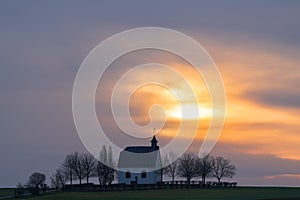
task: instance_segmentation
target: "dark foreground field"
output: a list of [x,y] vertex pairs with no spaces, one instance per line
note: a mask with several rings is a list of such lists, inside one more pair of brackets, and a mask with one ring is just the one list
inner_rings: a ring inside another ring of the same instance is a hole
[[0,197],[13,195],[14,193],[14,189],[12,188],[0,188]]
[[28,198],[26,199],[39,200],[99,200],[103,199],[108,200],[116,200],[120,199],[125,200],[137,200],[141,199],[156,200],[164,200],[199,199],[228,199],[232,200],[237,199],[237,200],[246,199],[288,199],[300,200],[300,188],[258,188],[243,187],[239,188],[210,189],[174,189],[152,190],[139,190],[131,191],[109,192],[65,192],[32,198]]

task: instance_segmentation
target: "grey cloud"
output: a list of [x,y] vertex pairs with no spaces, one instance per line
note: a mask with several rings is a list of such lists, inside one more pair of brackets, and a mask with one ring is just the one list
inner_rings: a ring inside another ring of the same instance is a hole
[[297,89],[297,86],[293,86],[292,88],[282,89],[278,89],[274,88],[266,90],[251,91],[246,93],[245,97],[253,100],[268,106],[272,105],[273,106],[291,108],[300,109],[300,90]]

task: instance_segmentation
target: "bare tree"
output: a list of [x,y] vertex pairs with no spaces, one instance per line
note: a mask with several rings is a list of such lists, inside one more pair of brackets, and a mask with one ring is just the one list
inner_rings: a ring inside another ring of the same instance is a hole
[[34,172],[36,173],[31,174],[29,178],[28,185],[29,185],[35,188],[42,187],[43,184],[45,183],[46,177],[44,174],[38,172]]
[[31,190],[32,194],[39,194],[39,189],[44,187],[46,179],[46,176],[43,174],[38,172],[34,172],[36,173],[31,174],[29,178],[28,184],[27,185]]
[[113,167],[114,166],[113,159],[112,149],[111,146],[109,146],[107,156],[108,168],[109,166],[108,173],[108,184],[110,185],[113,181],[115,177],[115,171]]
[[176,155],[172,152],[170,152],[165,156],[164,161],[164,165],[168,165],[165,167],[164,166],[163,173],[172,179],[172,183],[174,183],[175,179],[176,175],[177,177],[178,169],[178,164],[179,160]]
[[97,163],[96,171],[100,185],[104,185],[111,184],[114,179],[115,170],[109,166],[113,166],[113,160],[111,147],[109,147],[109,151],[107,152],[106,146],[104,144],[100,153],[100,157],[98,162]]
[[196,171],[197,175],[201,177],[202,179],[202,183],[205,184],[206,177],[207,177],[211,174],[213,169],[212,166],[212,157],[208,154],[207,154],[200,158],[197,158],[196,161]]
[[96,161],[95,159],[91,154],[87,153],[86,154],[82,154],[82,163],[87,183],[89,183],[89,178],[92,176],[94,171],[95,171]]
[[77,153],[79,152],[74,152],[76,153],[71,154],[71,167],[74,172],[76,175],[76,176],[79,180],[79,184],[83,183],[82,182],[82,179],[85,177],[83,163],[83,158],[82,154]]
[[68,180],[69,180],[71,185],[72,185],[74,178],[75,180],[75,176],[74,167],[75,167],[73,163],[73,154],[68,154],[70,155],[67,155],[63,163],[62,164],[62,168],[64,172],[64,173],[68,174]]
[[195,163],[196,157],[194,154],[190,153],[185,153],[180,157],[178,165],[178,175],[181,177],[186,178],[187,183],[190,183],[190,180],[195,177],[196,177]]
[[104,164],[100,161],[98,161],[97,164],[96,171],[98,178],[99,184],[102,185],[106,185],[106,168],[105,164]]
[[106,174],[106,165],[105,165],[107,162],[107,152],[105,144],[104,146],[103,144],[102,149],[100,152],[99,161],[97,163],[96,171],[98,178],[100,186],[101,185],[105,185],[106,183],[106,178],[107,180],[106,176],[107,172]]
[[236,172],[236,168],[234,164],[229,160],[221,156],[218,156],[212,159],[212,176],[217,178],[219,184],[220,183],[222,178],[224,177],[228,178],[232,178],[235,174]]
[[66,174],[64,170],[62,168],[58,168],[52,176],[51,178],[50,176],[51,184],[52,186],[56,188],[64,188],[66,183],[68,179],[68,174]]

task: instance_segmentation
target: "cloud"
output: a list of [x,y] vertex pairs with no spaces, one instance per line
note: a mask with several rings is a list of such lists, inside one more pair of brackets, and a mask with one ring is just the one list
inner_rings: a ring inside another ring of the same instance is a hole
[[[292,84],[290,84],[290,88],[274,88],[262,91],[251,91],[246,94],[245,93],[245,97],[252,98],[253,100],[261,103],[268,106],[283,107],[291,108],[292,109],[300,109],[300,92],[295,86],[299,84],[300,84],[299,80],[298,83]],[[299,79],[300,81],[300,76]],[[300,112],[299,110],[297,111]]]
[[[281,184],[297,184],[289,180],[287,174],[299,174],[297,167],[300,162],[288,158],[298,159],[299,143],[299,89],[299,36],[299,2],[262,2],[258,3],[218,2],[203,2],[193,1],[188,3],[168,1],[143,3],[139,1],[125,2],[106,1],[89,3],[79,1],[63,3],[49,2],[8,2],[0,1],[0,44],[0,65],[1,111],[0,116],[1,170],[0,185],[12,186],[26,178],[34,170],[44,170],[49,176],[60,163],[65,154],[75,150],[84,151],[73,124],[71,109],[71,98],[72,86],[76,72],[87,53],[101,41],[113,34],[131,28],[142,26],[159,26],[176,29],[190,35],[203,44],[218,65],[223,76],[228,98],[227,121],[222,135],[215,149],[216,153],[227,156],[237,164],[239,171],[237,177],[243,184],[276,184],[282,179],[287,180]],[[98,93],[97,105],[107,102],[106,95],[110,92],[115,80],[130,66],[150,61],[168,64],[175,64],[178,69],[187,63],[164,53],[148,53],[135,53],[117,61],[104,79],[105,84]],[[147,140],[138,140],[122,135],[109,114],[109,107],[105,104],[98,113],[113,141],[120,146],[135,144],[148,144]],[[178,121],[168,121],[163,132],[159,136],[161,144],[167,143],[174,130],[178,128]],[[142,122],[146,122],[148,117],[143,117],[147,111],[141,102],[136,102],[132,109],[133,114]],[[198,134],[200,143],[208,125],[201,123]],[[144,101],[150,104],[155,97],[148,93]],[[199,97],[201,101],[206,102],[208,94],[202,93]],[[275,176],[269,179],[263,179],[269,176]]]
[[272,180],[277,179],[277,180],[280,179],[278,180],[286,179],[290,179],[288,180],[293,179],[295,179],[299,181],[300,179],[300,174],[276,174],[278,175],[265,176],[262,178],[267,179],[274,179]]
[[268,153],[282,158],[288,158],[300,160],[298,152],[299,140],[299,125],[295,124],[275,123],[268,122],[264,123],[243,123],[239,123],[227,124],[224,128],[223,132],[219,140],[220,143],[226,143],[234,149],[234,151],[242,152],[251,154],[256,155]]

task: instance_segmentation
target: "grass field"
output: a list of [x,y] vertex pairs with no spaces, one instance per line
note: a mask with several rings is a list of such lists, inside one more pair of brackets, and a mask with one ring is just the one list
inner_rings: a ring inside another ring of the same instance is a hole
[[12,188],[0,188],[0,197],[14,195],[14,189]]
[[142,199],[151,200],[171,200],[194,199],[209,199],[220,200],[224,199],[237,200],[243,199],[247,200],[260,199],[300,199],[300,188],[248,188],[238,188],[216,189],[174,189],[152,190],[121,191],[117,192],[75,192],[65,192],[32,198],[27,198],[33,200],[53,200],[51,199],[60,200],[99,200],[103,199],[108,200],[138,200]]

